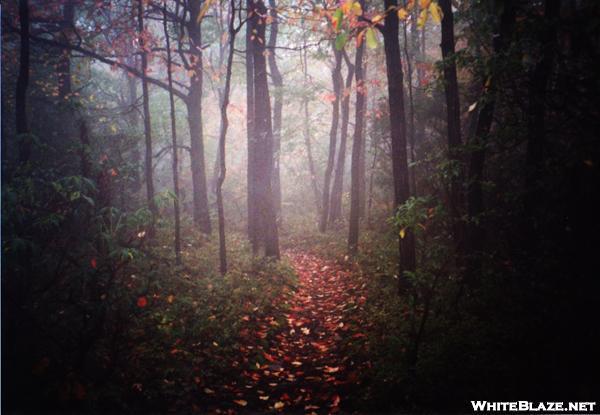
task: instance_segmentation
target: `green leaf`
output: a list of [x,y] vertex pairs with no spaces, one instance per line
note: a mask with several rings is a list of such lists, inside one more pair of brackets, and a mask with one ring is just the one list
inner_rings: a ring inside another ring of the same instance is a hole
[[343,17],[343,12],[341,8],[338,8],[334,13],[333,18],[334,28],[336,31],[340,29],[342,23]]
[[378,42],[377,43],[377,38],[375,32],[372,27],[368,27],[366,33],[366,42],[367,46],[369,49],[373,49],[377,48]]
[[346,42],[347,44],[348,37],[347,33],[343,32],[345,33],[340,33],[336,38],[335,42],[335,46],[336,50],[340,50],[344,49]]

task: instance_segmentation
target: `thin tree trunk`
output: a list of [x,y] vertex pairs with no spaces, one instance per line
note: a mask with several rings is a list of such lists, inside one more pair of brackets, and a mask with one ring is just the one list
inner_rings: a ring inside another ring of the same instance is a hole
[[[146,189],[147,203],[153,217],[149,235],[153,237],[154,229],[154,224],[158,212],[154,197],[153,171],[152,164],[153,157],[152,146],[151,123],[149,104],[149,98],[148,83],[143,77],[142,82],[143,108],[145,144],[145,171]],[[144,75],[147,75],[147,69],[148,65],[146,48],[145,44],[144,27],[144,7],[143,0],[138,0],[138,29],[141,60],[141,70]]]
[[462,254],[463,232],[463,227],[461,223],[462,209],[462,197],[461,186],[463,182],[462,165],[460,158],[459,149],[462,143],[461,136],[460,113],[459,96],[455,58],[454,24],[451,0],[440,0],[439,3],[443,12],[441,48],[444,61],[443,66],[445,94],[446,98],[448,146],[448,155],[451,162],[451,170],[458,169],[458,174],[451,173],[450,196],[450,214],[453,221],[453,232],[457,250]]
[[407,75],[408,77],[407,82],[410,112],[409,127],[410,160],[412,165],[409,169],[410,179],[411,187],[412,185],[411,193],[415,196],[417,195],[416,174],[416,169],[415,165],[416,159],[415,136],[416,133],[415,128],[415,109],[413,93],[413,72],[411,55],[409,52],[408,42],[407,23],[405,20],[403,26],[404,50],[407,67]]
[[280,255],[279,248],[278,233],[272,188],[273,152],[273,142],[270,101],[268,86],[265,52],[265,24],[258,24],[259,16],[265,16],[267,11],[262,0],[254,1],[250,0],[249,4],[253,12],[252,21],[254,37],[252,50],[253,54],[254,96],[254,117],[255,153],[254,157],[255,167],[255,196],[256,210],[259,220],[258,236],[265,251],[266,256],[278,259]]
[[[394,183],[395,204],[396,208],[405,203],[410,195],[407,156],[406,123],[403,87],[403,76],[399,40],[399,21],[396,13],[387,13],[385,19],[385,27],[383,32],[388,84],[390,122],[392,157],[392,164]],[[404,271],[414,271],[416,267],[416,259],[414,233],[411,229],[406,229],[403,237],[399,237],[399,291],[403,292],[411,285],[405,277]],[[384,0],[385,10],[397,7],[397,0]]]
[[166,2],[163,11],[163,27],[166,44],[167,60],[167,68],[169,91],[170,114],[171,122],[172,150],[172,165],[173,189],[175,197],[173,201],[174,209],[174,219],[175,223],[174,236],[174,246],[176,261],[177,264],[181,264],[180,220],[179,193],[178,149],[177,142],[176,120],[174,96],[172,91],[173,87],[172,76],[172,62],[170,44],[170,39],[168,31]]
[[193,191],[193,212],[194,222],[201,232],[208,234],[212,232],[208,202],[208,196],[203,136],[202,111],[203,77],[201,22],[197,22],[196,18],[201,10],[202,2],[198,0],[191,0],[189,4],[190,12],[190,19],[187,26],[190,40],[190,47],[195,55],[191,57],[192,75],[190,82],[190,88],[187,100],[188,119],[190,132],[190,143],[191,150],[190,155]]
[[[363,143],[363,131],[365,94],[363,90],[364,84],[363,65],[364,43],[363,41],[356,51],[355,62],[355,74],[357,90],[356,95],[355,120],[353,142],[351,161],[351,192],[348,245],[348,250],[351,255],[356,255],[358,251],[359,229],[360,203],[360,192],[361,188],[360,183],[360,159]],[[365,7],[365,2],[362,0],[360,1],[363,11]]]
[[[71,54],[70,50],[65,48],[59,51],[59,61],[57,66],[58,82],[58,87],[59,97],[63,99],[67,97],[71,94],[71,71],[70,67],[71,63]],[[69,43],[70,33],[73,27],[74,21],[74,2],[71,0],[67,0],[63,5],[63,21],[61,22],[62,28],[62,37],[65,43]]]
[[332,119],[330,131],[329,151],[327,164],[324,175],[322,206],[321,216],[319,226],[319,230],[324,233],[327,229],[327,223],[329,212],[330,193],[329,193],[331,178],[335,160],[336,145],[338,128],[341,92],[343,81],[341,73],[342,53],[336,50],[333,44],[335,65],[332,71],[332,80],[334,96],[334,100],[332,103]]
[[[484,208],[482,183],[485,160],[485,147],[492,123],[495,106],[497,76],[494,75],[485,79],[483,88],[485,96],[478,117],[472,142],[475,149],[471,154],[469,164],[469,172],[467,194],[467,212],[470,219],[467,229],[465,246],[467,258],[467,280],[471,286],[479,284],[476,278],[481,268],[481,261],[478,253],[483,249],[485,236],[483,228],[479,220]],[[508,40],[514,25],[516,14],[514,0],[506,0],[500,20],[499,34],[494,38],[493,43],[494,55],[499,56],[506,51]]]
[[[312,153],[312,149],[310,133],[310,119],[308,105],[308,98],[306,95],[303,99],[304,127],[303,131],[306,150],[307,152],[307,159],[311,186],[316,207],[317,215],[321,212],[321,200],[320,193],[318,188],[314,158]],[[305,88],[308,88],[308,79],[307,56],[306,40],[304,38],[302,56],[302,64]]]
[[367,194],[366,187],[367,183],[366,176],[366,162],[367,132],[368,120],[366,120],[366,115],[368,112],[369,98],[367,94],[368,91],[366,86],[368,82],[368,53],[366,50],[363,59],[363,84],[364,86],[363,91],[365,96],[363,102],[363,123],[362,142],[359,163],[359,184],[360,188],[359,195],[359,218],[364,219],[366,214]]
[[278,30],[278,17],[276,0],[269,0],[270,10],[270,14],[273,19],[270,28],[270,34],[268,42],[269,53],[268,60],[271,78],[273,86],[273,128],[274,150],[273,185],[273,189],[275,201],[275,207],[277,214],[279,224],[281,227],[282,219],[282,196],[280,168],[281,137],[283,102],[283,79],[278,67],[275,49],[277,44]]
[[355,66],[353,65],[345,52],[343,52],[343,57],[348,69],[342,101],[341,110],[342,117],[341,121],[340,144],[335,170],[335,175],[331,193],[331,198],[329,218],[330,224],[342,218],[342,204],[343,184],[345,172],[345,168],[347,141],[349,121],[350,105],[350,92],[354,78]]
[[372,205],[373,199],[374,183],[375,169],[377,161],[379,146],[374,142],[376,141],[371,141],[371,147],[373,150],[373,156],[372,163],[370,171],[369,188],[367,206],[367,225],[369,229],[372,227]]
[[221,128],[219,140],[220,168],[216,191],[218,212],[219,243],[220,273],[225,276],[227,269],[227,261],[225,231],[225,222],[222,192],[222,188],[226,175],[226,157],[225,148],[228,125],[228,121],[227,108],[229,104],[230,87],[235,41],[235,37],[237,32],[234,27],[235,15],[235,0],[231,0],[231,10],[229,26],[229,50],[226,71],[225,83],[221,108]]
[[23,135],[19,137],[19,159],[22,164],[26,162],[30,159],[32,141],[28,134],[29,130],[27,116],[27,91],[29,82],[30,56],[30,51],[29,32],[30,28],[28,0],[19,0],[20,38],[20,57],[19,70],[16,87],[16,101],[15,105],[16,119],[16,131],[18,135]]
[[248,159],[247,170],[247,184],[248,236],[251,243],[254,255],[258,252],[258,237],[257,233],[259,228],[256,195],[256,174],[255,170],[256,162],[256,143],[254,121],[254,73],[253,50],[254,46],[253,35],[255,20],[252,16],[253,12],[252,0],[247,0],[246,45],[246,54],[245,58],[246,68],[247,104],[247,154]]

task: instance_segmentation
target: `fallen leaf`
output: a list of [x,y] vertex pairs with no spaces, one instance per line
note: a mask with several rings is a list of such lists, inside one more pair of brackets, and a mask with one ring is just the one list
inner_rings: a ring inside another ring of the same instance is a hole
[[247,405],[247,401],[243,400],[234,400],[233,402],[240,406],[245,406]]
[[281,409],[286,405],[283,402],[279,401],[274,404],[274,408],[277,410]]

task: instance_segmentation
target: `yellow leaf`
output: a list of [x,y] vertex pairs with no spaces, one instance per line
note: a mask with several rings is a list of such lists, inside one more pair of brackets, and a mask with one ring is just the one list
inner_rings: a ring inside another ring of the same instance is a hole
[[283,402],[279,401],[275,403],[274,406],[275,409],[280,409],[284,407],[286,405]]
[[243,400],[234,400],[233,402],[237,404],[238,405],[242,406],[246,406],[247,405],[247,401]]
[[430,6],[431,0],[419,0],[419,4],[421,9],[426,9]]
[[376,24],[383,20],[384,18],[383,16],[378,14],[379,15],[374,16],[372,19],[372,23],[375,24]]
[[367,47],[371,49],[373,49],[377,48],[377,40],[375,32],[372,27],[368,27],[366,33],[366,39]]
[[428,17],[428,13],[427,9],[423,9],[420,13],[418,18],[417,23],[418,28],[422,29],[425,25],[427,21]]
[[403,239],[404,239],[404,238],[406,234],[406,228],[402,228],[399,233],[400,238]]
[[400,8],[397,13],[400,20],[406,20],[409,14],[405,8]]
[[169,295],[167,298],[167,302],[170,304],[173,303],[174,299],[174,296],[173,295]]
[[196,22],[199,23],[207,12],[211,5],[213,1],[214,0],[206,0],[196,19]]
[[361,6],[359,2],[353,2],[352,5],[352,11],[355,15],[360,16],[362,15],[362,10]]
[[437,2],[432,2],[429,6],[429,11],[431,15],[433,20],[436,24],[440,24],[443,16],[443,13],[440,7]]
[[269,396],[259,396],[260,401],[261,400],[265,400],[265,401],[269,399]]

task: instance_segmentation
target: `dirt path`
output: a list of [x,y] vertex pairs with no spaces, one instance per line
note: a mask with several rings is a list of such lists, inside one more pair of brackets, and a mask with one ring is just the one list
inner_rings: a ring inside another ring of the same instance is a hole
[[283,315],[262,317],[247,316],[242,331],[243,338],[247,339],[240,348],[241,358],[237,365],[240,371],[239,381],[231,389],[226,402],[218,402],[220,413],[243,412],[259,413],[272,412],[318,414],[346,412],[350,409],[363,363],[353,361],[351,357],[364,354],[366,340],[359,320],[360,310],[365,302],[364,287],[339,266],[304,253],[287,252],[286,255],[295,268],[299,278],[298,288],[283,299],[279,307]]

